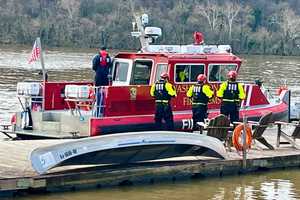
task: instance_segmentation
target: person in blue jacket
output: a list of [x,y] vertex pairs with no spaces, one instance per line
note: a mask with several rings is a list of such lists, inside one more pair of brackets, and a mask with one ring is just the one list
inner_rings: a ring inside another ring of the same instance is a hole
[[110,69],[112,62],[112,60],[109,55],[107,51],[106,52],[106,47],[102,47],[98,54],[93,58],[92,64],[92,68],[95,72],[95,86],[104,86],[109,85],[109,81],[108,77]]

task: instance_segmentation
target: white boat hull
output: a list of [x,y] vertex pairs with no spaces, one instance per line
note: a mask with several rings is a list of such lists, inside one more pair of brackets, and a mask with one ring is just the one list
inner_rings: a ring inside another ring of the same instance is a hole
[[222,142],[215,138],[195,133],[160,131],[149,131],[145,132],[139,132],[115,134],[81,139],[74,140],[51,146],[38,148],[32,151],[30,157],[33,168],[40,174],[46,173],[49,169],[59,166],[87,164],[125,164],[167,158],[183,156],[205,156],[226,159],[227,155],[225,148]]

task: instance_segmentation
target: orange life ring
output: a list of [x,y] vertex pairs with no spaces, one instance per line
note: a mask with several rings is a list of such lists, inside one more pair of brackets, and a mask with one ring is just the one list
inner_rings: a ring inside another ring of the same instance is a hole
[[[242,139],[243,135],[242,134],[244,130],[244,124],[240,124],[234,129],[232,139],[233,146],[236,148],[237,151],[242,151],[243,149],[243,144]],[[246,126],[246,147],[247,149],[251,148],[252,138],[252,133],[251,129],[247,124]]]

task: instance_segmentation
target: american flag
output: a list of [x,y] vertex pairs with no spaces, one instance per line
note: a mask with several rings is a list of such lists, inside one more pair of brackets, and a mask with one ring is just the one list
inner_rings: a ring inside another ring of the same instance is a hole
[[37,43],[37,41],[34,42],[36,43],[34,43],[30,58],[29,57],[28,63],[30,64],[38,59],[40,55],[40,49]]

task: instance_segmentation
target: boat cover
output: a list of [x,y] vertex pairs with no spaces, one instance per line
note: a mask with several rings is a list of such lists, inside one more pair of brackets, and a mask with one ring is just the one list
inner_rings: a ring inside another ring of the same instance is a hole
[[149,161],[166,158],[186,156],[202,156],[226,159],[227,154],[224,146],[222,142],[215,138],[204,135],[193,133],[170,131],[149,131],[145,132],[140,132],[122,133],[92,137],[80,139],[76,139],[62,143],[50,146],[37,148],[32,151],[30,157],[33,168],[40,174],[44,173],[48,170],[57,166],[95,164],[95,165],[104,164],[123,164],[134,163],[144,161]]

